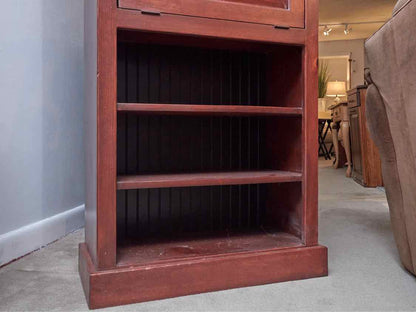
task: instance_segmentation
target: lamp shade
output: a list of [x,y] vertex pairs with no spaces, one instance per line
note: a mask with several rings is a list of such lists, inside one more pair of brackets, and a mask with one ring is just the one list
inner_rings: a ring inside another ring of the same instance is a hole
[[329,83],[328,81],[327,92],[327,96],[336,96],[334,97],[341,96],[345,96],[346,94],[346,89],[345,82],[343,81],[330,81]]

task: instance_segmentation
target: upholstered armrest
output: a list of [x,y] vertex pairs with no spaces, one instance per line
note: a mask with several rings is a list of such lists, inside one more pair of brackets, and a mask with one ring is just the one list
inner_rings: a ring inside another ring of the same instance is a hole
[[376,85],[372,82],[369,70],[366,70],[366,80],[369,84],[366,97],[366,112],[367,124],[370,134],[378,149],[381,157],[383,178],[390,210],[390,216],[393,230],[401,259],[404,267],[415,275],[416,271],[412,261],[410,246],[406,228],[405,215],[403,203],[403,194],[397,166],[397,162],[396,153],[390,128],[385,104]]
[[394,16],[402,9],[411,1],[413,0],[399,0],[396,4],[393,10],[393,14],[392,15]]
[[394,16],[378,31],[366,41],[365,47],[367,62],[366,80],[370,85],[367,91],[366,111],[368,126],[372,137],[379,150],[382,163],[383,179],[385,186],[390,209],[392,225],[402,262],[407,269],[414,274],[416,273],[416,82],[416,42],[413,38],[416,34],[416,0],[402,0],[396,6]]

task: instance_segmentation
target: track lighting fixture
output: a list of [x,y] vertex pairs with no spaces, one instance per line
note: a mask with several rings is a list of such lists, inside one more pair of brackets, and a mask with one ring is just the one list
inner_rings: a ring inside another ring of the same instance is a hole
[[345,24],[344,34],[347,35],[349,34],[352,29],[351,27],[350,29],[348,24]]
[[328,28],[327,24],[324,28],[323,34],[326,36],[330,36],[329,35],[332,30],[332,28]]

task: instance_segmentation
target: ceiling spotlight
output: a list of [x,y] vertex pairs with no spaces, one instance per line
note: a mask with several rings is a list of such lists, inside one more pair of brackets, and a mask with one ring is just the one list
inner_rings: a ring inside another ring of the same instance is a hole
[[344,34],[347,35],[348,35],[352,29],[353,28],[350,28],[349,29],[348,24],[345,25]]
[[332,30],[332,28],[328,28],[328,26],[325,26],[324,29],[323,33],[325,36],[329,36],[329,35]]

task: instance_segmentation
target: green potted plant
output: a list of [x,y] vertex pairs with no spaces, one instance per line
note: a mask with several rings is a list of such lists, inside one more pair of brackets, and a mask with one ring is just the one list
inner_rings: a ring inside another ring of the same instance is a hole
[[320,61],[319,63],[318,76],[318,88],[319,92],[318,107],[318,111],[322,111],[322,112],[326,111],[326,103],[325,98],[327,91],[328,82],[330,78],[329,72],[328,69],[328,64],[325,62]]

